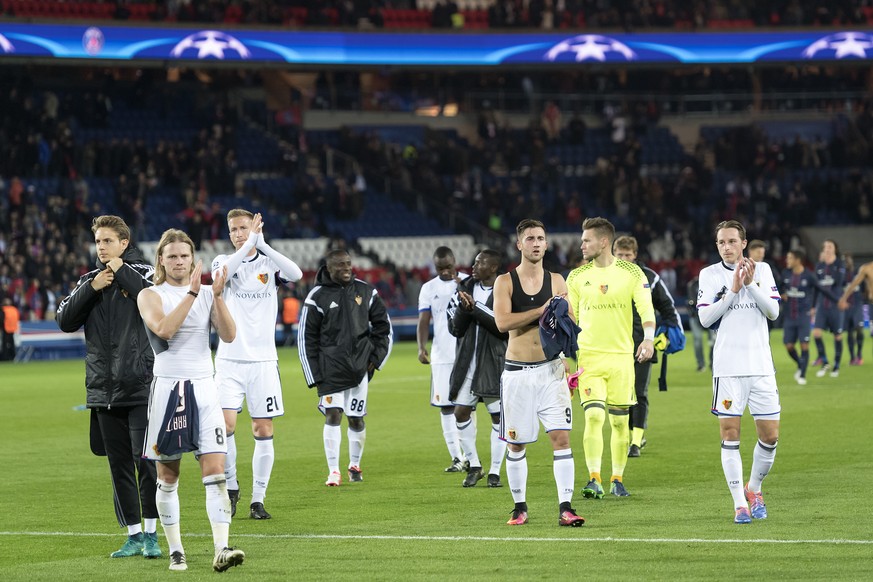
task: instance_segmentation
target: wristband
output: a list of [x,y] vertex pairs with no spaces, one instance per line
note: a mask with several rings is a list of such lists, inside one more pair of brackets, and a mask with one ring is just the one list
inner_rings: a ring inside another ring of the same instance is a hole
[[645,327],[644,330],[644,340],[652,341],[654,340],[655,332],[654,328],[649,327]]
[[196,298],[198,297],[198,293],[188,289],[187,294],[192,296],[192,297]]

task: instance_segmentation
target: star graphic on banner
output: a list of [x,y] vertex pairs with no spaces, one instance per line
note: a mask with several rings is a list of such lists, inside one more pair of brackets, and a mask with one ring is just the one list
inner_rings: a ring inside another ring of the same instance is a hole
[[866,49],[873,47],[873,43],[868,40],[859,40],[854,33],[848,33],[845,39],[840,41],[831,43],[830,48],[836,49],[835,57],[838,59],[851,55],[857,56],[861,58],[866,58]]
[[171,52],[171,56],[181,57],[184,51],[192,48],[197,49],[197,58],[202,59],[212,57],[219,59],[225,59],[225,50],[230,49],[238,53],[241,58],[250,58],[250,53],[246,46],[234,37],[218,31],[208,31],[210,30],[190,35],[177,44]]
[[849,57],[867,58],[867,50],[873,47],[873,37],[867,33],[855,32],[844,32],[826,36],[817,40],[809,45],[803,52],[803,56],[807,58],[814,58],[818,52],[825,50],[830,50],[834,51],[833,58],[838,59]]
[[546,58],[553,61],[564,52],[571,52],[575,54],[575,61],[579,62],[591,59],[603,62],[607,60],[607,53],[614,52],[621,54],[627,60],[633,60],[636,56],[632,50],[622,43],[610,38],[598,35],[582,35],[560,42],[547,52]]

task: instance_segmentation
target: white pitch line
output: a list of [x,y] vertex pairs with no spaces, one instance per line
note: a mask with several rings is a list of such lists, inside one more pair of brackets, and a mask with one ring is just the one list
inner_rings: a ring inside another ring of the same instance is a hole
[[[344,535],[322,534],[241,534],[233,533],[232,538],[317,540],[369,540],[424,541],[485,541],[508,542],[571,542],[575,543],[606,542],[620,542],[666,544],[783,544],[854,545],[873,545],[873,540],[833,539],[716,539],[692,538],[639,538],[593,537],[560,538],[550,537],[500,537],[478,536],[412,536],[390,535]],[[65,537],[117,537],[119,533],[83,532],[44,532],[28,531],[18,532],[0,531],[0,536]],[[184,533],[185,537],[211,537],[211,534],[199,533]]]

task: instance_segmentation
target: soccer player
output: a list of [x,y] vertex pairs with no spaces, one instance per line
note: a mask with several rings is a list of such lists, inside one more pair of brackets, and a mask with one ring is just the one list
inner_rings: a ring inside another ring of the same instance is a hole
[[477,254],[472,269],[472,276],[461,283],[448,309],[448,327],[451,334],[458,338],[456,357],[450,380],[450,398],[455,406],[454,411],[460,442],[470,466],[462,484],[465,488],[475,486],[484,476],[476,445],[476,421],[471,416],[478,402],[483,401],[492,419],[491,444],[491,461],[487,481],[488,487],[501,487],[500,472],[507,444],[499,438],[500,408],[500,378],[504,365],[508,334],[498,330],[494,320],[493,303],[493,288],[500,263],[499,252],[487,249]]
[[[720,222],[716,228],[716,245],[722,261],[701,270],[697,306],[701,323],[704,327],[717,329],[713,357],[713,391],[712,412],[719,417],[722,467],[733,501],[735,523],[746,524],[754,519],[766,519],[767,511],[761,491],[762,481],[770,471],[775,457],[779,428],[780,406],[766,320],[776,320],[779,310],[779,299],[773,275],[767,263],[756,263],[742,255],[747,244],[745,229],[737,220]],[[747,405],[755,421],[758,441],[754,451],[750,479],[744,488],[740,440],[741,419]]]
[[[822,243],[820,262],[816,265],[815,272],[821,289],[830,291],[830,294],[820,293],[816,296],[815,305],[813,335],[816,346],[818,357],[814,365],[822,367],[816,373],[816,377],[823,377],[830,371],[830,377],[838,377],[843,345],[842,334],[844,329],[843,312],[838,308],[837,303],[830,296],[838,297],[842,294],[846,279],[845,266],[840,258],[837,243],[829,238]],[[822,336],[824,330],[833,334],[835,347],[834,363],[832,368],[829,364]]]
[[748,258],[757,263],[764,262],[766,254],[766,244],[762,240],[754,239],[748,243]]
[[326,486],[338,486],[342,483],[339,465],[341,438],[340,425],[343,413],[348,417],[349,460],[348,477],[351,482],[362,482],[361,460],[366,436],[364,417],[367,413],[368,385],[376,369],[381,370],[388,358],[392,345],[392,329],[386,309],[374,286],[353,277],[351,257],[346,250],[333,250],[326,256],[326,264],[320,268],[316,276],[316,285],[305,299],[299,327],[298,340],[299,355],[307,385],[317,388],[320,409],[325,416],[323,434],[324,448],[329,471]]
[[[781,298],[784,304],[783,315],[783,342],[789,355],[798,365],[793,377],[798,384],[803,385],[807,383],[806,374],[809,356],[809,342],[811,327],[811,311],[816,290],[819,289],[818,280],[813,273],[805,268],[806,255],[801,249],[792,249],[786,255],[786,268],[783,273],[781,283]],[[799,341],[801,351],[798,356],[795,345]]]
[[[847,341],[850,355],[850,365],[859,365],[863,363],[862,359],[864,335],[863,300],[861,290],[862,277],[857,284],[848,284],[842,295],[847,298],[844,303],[841,296],[837,306],[844,311],[844,327],[848,333]],[[852,254],[843,254],[843,260],[846,266],[846,279],[854,283],[856,278]]]
[[[613,245],[616,259],[636,264],[641,268],[650,286],[652,304],[660,319],[660,324],[666,326],[681,327],[680,319],[672,296],[658,274],[650,268],[637,263],[638,247],[637,240],[631,236],[621,236],[616,239]],[[639,457],[645,442],[644,435],[647,428],[648,408],[648,390],[652,365],[655,361],[656,355],[651,360],[634,363],[634,384],[637,403],[630,409],[631,441],[627,457]],[[635,351],[644,339],[644,332],[641,318],[635,305],[633,311],[633,342]]]
[[[873,303],[873,261],[860,266],[857,273],[850,283],[847,285],[839,302],[840,309],[847,309],[849,306],[849,299],[852,294],[854,289],[861,288],[862,283],[866,290],[868,303]],[[857,352],[857,362],[860,366],[862,362],[862,349],[863,341],[859,341]]]
[[[454,254],[448,247],[440,246],[435,251],[432,259],[438,275],[423,285],[419,294],[418,304],[419,316],[416,332],[419,362],[431,366],[431,406],[439,408],[443,436],[452,461],[445,471],[450,473],[461,472],[469,468],[469,462],[465,459],[460,447],[453,405],[449,397],[450,387],[450,378],[455,359],[456,338],[449,333],[446,311],[449,303],[457,289],[458,279]],[[427,344],[431,322],[433,322],[434,336],[431,353],[428,353]]]
[[63,332],[74,332],[84,325],[86,341],[86,402],[92,413],[92,443],[97,445],[95,452],[108,457],[118,522],[127,528],[128,537],[120,549],[110,554],[114,558],[141,556],[158,559],[162,554],[157,539],[156,470],[153,462],[142,458],[142,448],[148,417],[148,401],[154,359],[136,303],[139,292],[150,286],[154,270],[135,247],[129,246],[131,230],[121,217],[105,215],[94,218],[91,229],[95,239],[97,267],[80,278],[75,289],[58,307],[56,321]]
[[566,296],[567,288],[562,276],[544,270],[542,260],[547,248],[547,240],[543,223],[533,219],[524,219],[517,226],[517,247],[521,254],[521,262],[516,269],[497,277],[493,291],[495,324],[501,332],[509,332],[505,363],[501,379],[500,438],[507,442],[507,477],[515,506],[507,525],[522,525],[528,522],[526,495],[528,468],[526,458],[526,445],[537,440],[540,422],[548,434],[553,450],[553,472],[558,492],[560,526],[579,527],[586,521],[571,508],[574,486],[574,462],[571,449],[569,432],[572,428],[572,412],[570,392],[565,380],[566,368],[559,356],[547,361],[540,340],[538,321],[553,296]]
[[[586,423],[583,435],[583,445],[590,479],[582,492],[584,497],[599,499],[603,497],[601,470],[603,450],[603,427],[608,413],[611,430],[610,446],[612,470],[610,493],[618,497],[630,496],[623,481],[630,443],[629,415],[631,407],[635,404],[634,357],[637,363],[648,362],[654,354],[655,317],[649,283],[640,266],[614,257],[611,251],[616,229],[607,219],[597,217],[585,219],[582,226],[581,248],[588,263],[574,270],[567,279],[569,302],[577,316],[580,325],[578,366],[585,371],[577,378]],[[633,307],[639,312],[643,333],[642,340],[635,352],[633,336]]]
[[233,255],[217,255],[212,264],[213,279],[225,266],[227,270],[227,290],[225,302],[237,326],[237,337],[232,343],[219,341],[215,362],[217,385],[225,418],[227,441],[225,475],[232,508],[230,514],[235,515],[240,492],[237,478],[235,432],[237,416],[245,399],[252,419],[252,431],[255,441],[252,463],[252,491],[249,516],[253,519],[270,519],[271,515],[265,510],[264,501],[274,461],[273,418],[284,414],[275,337],[276,315],[278,311],[278,287],[288,282],[298,281],[303,273],[296,263],[272,248],[264,241],[262,216],[243,209],[232,209],[227,214],[230,239],[236,250]]
[[[193,449],[201,469],[202,481],[206,490],[206,511],[211,526],[215,553],[212,568],[219,573],[242,563],[245,556],[241,550],[228,547],[231,508],[224,473],[226,448],[225,425],[213,377],[214,371],[209,344],[210,322],[223,342],[233,342],[237,329],[222,296],[225,290],[226,268],[219,271],[211,287],[201,287],[202,260],[194,264],[194,246],[189,236],[180,230],[170,229],[163,233],[156,251],[154,286],[139,293],[137,302],[155,356],[154,375],[150,397],[149,420],[143,455],[157,462],[157,487],[156,502],[170,553],[170,570],[187,570],[186,557],[181,538],[178,486],[182,453]],[[185,431],[191,431],[188,446],[176,446]]]
[[[857,273],[851,281],[845,288],[839,302],[840,309],[845,309],[849,307],[848,301],[854,290],[863,284],[866,288],[868,302],[873,302],[873,261],[860,266]],[[858,353],[860,357],[861,353],[859,349]]]

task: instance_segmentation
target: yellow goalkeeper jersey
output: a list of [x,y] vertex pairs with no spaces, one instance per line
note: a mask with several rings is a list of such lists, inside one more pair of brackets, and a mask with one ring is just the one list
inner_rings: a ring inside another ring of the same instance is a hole
[[580,350],[616,354],[632,354],[634,346],[632,334],[633,330],[633,310],[635,306],[643,322],[655,321],[650,285],[641,268],[633,263],[617,259],[608,267],[598,267],[592,262],[575,269],[567,276],[568,300],[573,309],[581,330],[578,340]]

